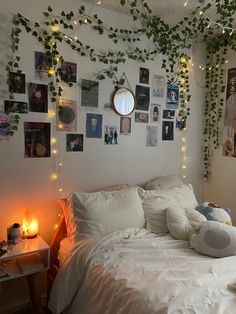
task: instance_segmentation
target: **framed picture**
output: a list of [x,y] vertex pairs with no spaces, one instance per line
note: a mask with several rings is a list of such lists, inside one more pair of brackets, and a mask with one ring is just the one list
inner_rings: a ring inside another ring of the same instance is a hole
[[21,94],[25,94],[26,92],[25,76],[26,75],[22,73],[12,72],[11,71],[10,76],[9,91],[15,93]]
[[105,125],[104,128],[104,143],[107,144],[118,144],[118,136],[117,127],[115,126]]
[[5,100],[4,103],[4,107],[5,113],[19,113],[24,114],[28,113],[28,103],[26,102],[15,101],[11,101]]
[[56,129],[59,131],[75,132],[77,128],[77,102],[74,100],[72,100],[64,98],[60,98],[57,103],[56,125]]
[[28,86],[28,91],[29,107],[29,111],[34,112],[44,112],[44,113],[48,112],[48,86],[43,84],[29,83]]
[[130,135],[131,133],[131,118],[129,117],[120,117],[120,134],[125,135]]
[[101,114],[87,113],[86,116],[86,137],[89,138],[102,138],[102,116]]
[[139,82],[143,84],[149,84],[149,69],[147,68],[140,67],[139,72]]
[[35,78],[42,80],[47,81],[48,77],[48,71],[50,68],[52,64],[52,60],[51,59],[45,52],[35,51],[35,55],[34,53],[35,59]]
[[161,75],[154,75],[153,78],[153,97],[158,97],[162,98],[164,97],[165,89],[165,77]]
[[154,103],[150,105],[150,122],[153,123],[159,123],[161,119],[161,105],[159,105]]
[[72,62],[63,61],[61,64],[61,68],[60,75],[62,81],[67,82],[71,82],[76,83],[77,79],[77,64]]
[[82,79],[82,86],[81,103],[81,107],[84,107],[90,109],[97,109],[98,107],[98,98],[99,88],[99,84],[97,81],[93,81],[84,79]]
[[74,152],[83,151],[83,139],[84,135],[82,134],[66,134],[66,151],[69,152]]
[[175,116],[175,110],[164,109],[163,112],[163,119],[172,119],[173,120]]
[[179,86],[177,85],[171,84],[170,86],[168,83],[167,88],[167,106],[166,104],[167,109],[178,109],[179,107]]
[[156,147],[158,142],[158,127],[156,126],[147,126],[146,129],[146,146],[149,147]]
[[135,112],[135,122],[146,123],[150,122],[149,121],[149,117],[148,113],[139,112]]

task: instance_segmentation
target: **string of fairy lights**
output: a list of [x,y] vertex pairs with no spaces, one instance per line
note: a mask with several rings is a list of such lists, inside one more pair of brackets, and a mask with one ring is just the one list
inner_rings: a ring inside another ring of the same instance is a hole
[[[51,139],[52,153],[55,158],[55,170],[51,173],[50,177],[52,181],[57,181],[57,190],[59,193],[63,193],[62,176],[61,176],[63,164],[59,155],[58,142],[55,134]],[[187,152],[187,142],[185,133],[186,131],[186,127],[180,132],[180,154],[181,152],[180,160],[181,176],[183,180],[186,179],[187,173],[187,165],[188,161]],[[236,32],[236,28],[227,27],[215,21],[208,16],[201,10],[199,10],[199,16],[203,17],[206,21],[207,26],[205,27],[208,29],[218,29],[223,34],[227,32],[231,36]],[[75,25],[79,25],[74,30],[72,34],[64,34],[64,38],[68,39],[72,42],[78,40],[78,36],[76,33],[80,26],[80,23],[76,19],[71,22]],[[92,5],[84,17],[84,24],[87,24],[91,12],[96,5],[101,5],[103,1],[94,1]],[[197,66],[199,70],[204,71],[208,69],[211,70],[212,66],[207,67],[204,63]],[[55,118],[55,110],[50,110],[48,115],[51,120]],[[58,25],[50,26],[52,32],[56,32],[60,31],[59,27]],[[193,58],[190,58],[187,62],[189,67],[196,67],[193,61]],[[47,73],[51,76],[55,75],[55,69],[51,68]],[[189,5],[189,0],[185,0],[183,4],[185,8]],[[221,65],[216,63],[215,67],[219,67]],[[56,60],[59,64],[60,60],[61,59],[57,58]],[[225,61],[226,65],[228,62],[228,58]],[[55,227],[56,229],[58,225],[56,223]],[[187,109],[183,108],[182,110],[184,111]],[[51,43],[52,45],[55,43]]]

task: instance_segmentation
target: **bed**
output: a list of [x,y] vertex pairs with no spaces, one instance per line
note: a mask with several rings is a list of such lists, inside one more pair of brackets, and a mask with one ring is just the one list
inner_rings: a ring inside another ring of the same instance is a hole
[[[204,218],[195,213],[197,202],[192,189],[176,181],[174,186],[154,186],[155,190],[144,190],[136,187],[113,191],[102,191],[91,193],[72,193],[70,199],[62,202],[63,214],[57,232],[53,239],[51,267],[49,277],[53,282],[48,307],[54,313],[79,314],[145,314],[210,313],[219,314],[236,313],[236,259],[234,251],[225,253],[224,247],[208,247],[211,256],[204,254],[199,254],[187,236],[197,230],[196,239],[199,235],[200,225],[209,226]],[[184,219],[174,216],[174,221],[169,221],[170,210],[184,213]],[[177,233],[170,232],[177,221]],[[226,257],[217,258],[212,256],[222,254],[222,249]],[[59,262],[56,256],[60,245]]]

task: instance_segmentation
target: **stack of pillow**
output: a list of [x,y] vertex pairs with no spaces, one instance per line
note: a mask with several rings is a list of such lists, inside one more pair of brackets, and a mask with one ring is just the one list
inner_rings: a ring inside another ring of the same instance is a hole
[[[76,239],[95,235],[104,236],[115,231],[123,230],[127,228],[138,228],[145,227],[152,232],[159,234],[164,234],[169,232],[175,239],[182,240],[189,240],[190,235],[190,245],[200,253],[215,256],[225,256],[232,255],[232,239],[236,238],[236,232],[233,227],[227,225],[222,225],[233,229],[230,230],[220,226],[215,221],[216,226],[212,225],[203,214],[198,211],[199,205],[196,199],[191,185],[186,185],[174,175],[169,175],[156,178],[148,182],[144,189],[140,187],[130,187],[126,184],[109,187],[92,193],[78,192],[72,193],[62,207],[64,212],[68,235]],[[208,234],[210,230],[210,238],[205,239]],[[213,232],[217,233],[212,238]],[[217,248],[216,242],[219,244]],[[228,235],[223,236],[223,233]]]

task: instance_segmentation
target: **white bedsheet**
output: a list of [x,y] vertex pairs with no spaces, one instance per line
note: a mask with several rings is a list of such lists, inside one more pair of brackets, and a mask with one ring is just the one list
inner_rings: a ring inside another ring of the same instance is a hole
[[236,291],[228,286],[236,280],[236,256],[218,259],[201,255],[190,249],[187,241],[175,240],[169,235],[161,236],[156,235],[144,229],[130,230],[114,233],[102,238],[92,238],[78,242],[71,248],[61,267],[53,287],[49,304],[49,308],[55,313],[60,313],[64,311],[69,314],[156,314],[188,314],[230,314],[236,313]]

